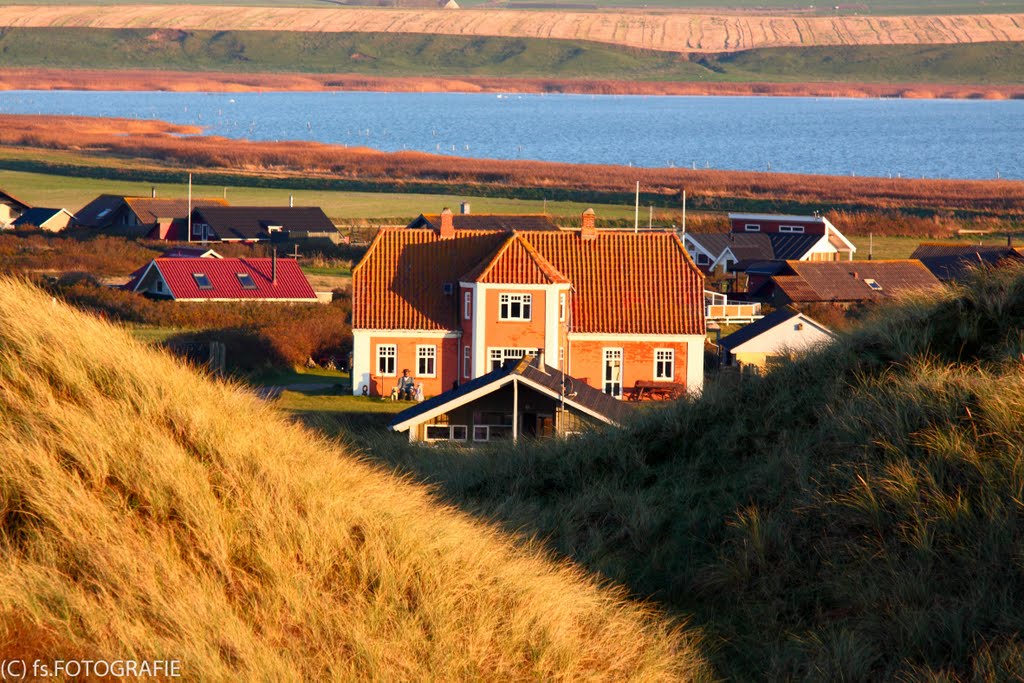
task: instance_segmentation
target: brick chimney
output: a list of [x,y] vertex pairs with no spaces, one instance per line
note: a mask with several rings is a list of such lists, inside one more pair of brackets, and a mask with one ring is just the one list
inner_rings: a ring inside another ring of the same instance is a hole
[[595,222],[595,211],[591,208],[589,208],[583,212],[581,218],[581,231],[580,235],[582,240],[594,240],[597,238],[597,234]]
[[454,238],[455,234],[452,211],[446,206],[442,211],[440,217],[440,223],[439,234],[442,239],[449,239]]

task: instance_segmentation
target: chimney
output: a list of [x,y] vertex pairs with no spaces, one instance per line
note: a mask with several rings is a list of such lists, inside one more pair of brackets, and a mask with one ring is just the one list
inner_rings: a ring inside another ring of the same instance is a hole
[[277,249],[278,248],[274,247],[272,253],[272,274],[271,272],[272,285],[276,286],[277,282]]
[[856,271],[854,271],[850,273],[852,278],[857,279],[859,278],[859,273]]
[[155,186],[151,186],[151,198],[155,199],[157,195],[157,191]]
[[591,208],[589,208],[581,214],[581,231],[580,235],[582,240],[586,241],[591,240],[595,240],[597,236],[595,221],[595,211]]
[[1007,234],[1007,247],[1012,249],[1013,245],[1013,237],[1011,234]]
[[460,207],[460,212],[462,215],[466,215],[470,214],[470,202],[461,202]]
[[440,225],[439,234],[442,239],[449,239],[454,238],[455,234],[452,211],[446,206],[442,211],[440,217],[441,224]]
[[539,348],[537,355],[537,367],[540,372],[546,374],[545,361],[545,352],[543,348]]

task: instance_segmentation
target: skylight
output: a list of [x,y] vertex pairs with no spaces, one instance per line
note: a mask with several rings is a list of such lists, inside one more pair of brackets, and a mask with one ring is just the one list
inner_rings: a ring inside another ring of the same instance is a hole
[[199,289],[213,289],[213,286],[209,279],[207,275],[203,273],[193,273],[193,276]]
[[243,289],[257,289],[257,286],[250,274],[246,273],[236,273],[237,277]]
[[863,281],[872,289],[876,291],[880,291],[884,288],[873,279],[868,278]]

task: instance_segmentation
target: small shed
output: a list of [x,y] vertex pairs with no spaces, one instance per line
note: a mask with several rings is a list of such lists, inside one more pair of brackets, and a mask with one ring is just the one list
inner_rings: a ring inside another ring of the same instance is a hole
[[545,364],[535,356],[527,356],[521,360],[509,362],[497,369],[399,413],[388,426],[394,432],[408,432],[410,442],[454,442],[470,445],[499,440],[516,441],[520,438],[564,437],[607,424],[620,425],[635,408],[591,387],[582,380],[568,376]]
[[791,353],[798,353],[829,342],[834,338],[832,332],[827,328],[791,306],[786,306],[744,327],[720,340],[719,344],[723,351],[722,361],[725,366],[753,366],[763,371],[776,361]]
[[50,208],[36,207],[27,210],[18,218],[11,223],[11,228],[35,227],[52,232],[58,232],[64,230],[75,217],[64,208]]

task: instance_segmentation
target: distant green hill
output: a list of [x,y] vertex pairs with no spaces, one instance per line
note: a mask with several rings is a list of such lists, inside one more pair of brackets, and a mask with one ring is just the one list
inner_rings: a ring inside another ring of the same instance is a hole
[[631,427],[573,441],[476,452],[470,456],[381,440],[372,444],[372,454],[438,485],[448,499],[477,514],[501,520],[508,528],[534,532],[560,553],[694,619],[706,632],[718,674],[732,680],[848,680],[1003,681],[1024,678],[1024,358],[1024,269],[1008,269],[983,275],[964,289],[884,308],[860,329],[842,337],[831,348],[782,366],[765,377],[711,385],[702,398],[647,411]]
[[157,30],[108,30],[73,28],[13,28],[0,31],[0,62],[5,67],[27,67],[262,72],[354,73],[375,76],[476,76],[664,81],[787,82],[815,81],[1016,84],[1024,83],[1024,43],[982,43],[941,46],[881,46],[760,49],[728,54],[683,56],[581,41],[371,33],[221,32]]

